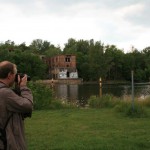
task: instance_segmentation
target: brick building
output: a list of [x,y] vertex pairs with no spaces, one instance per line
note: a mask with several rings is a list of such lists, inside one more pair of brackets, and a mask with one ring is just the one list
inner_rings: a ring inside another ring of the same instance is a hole
[[49,58],[43,58],[43,62],[44,60],[45,62],[48,66],[49,70],[49,76],[50,80],[51,78],[56,79],[66,79],[71,78],[71,79],[75,78],[74,79],[78,78],[78,73],[76,67],[76,56],[74,55],[59,55]]

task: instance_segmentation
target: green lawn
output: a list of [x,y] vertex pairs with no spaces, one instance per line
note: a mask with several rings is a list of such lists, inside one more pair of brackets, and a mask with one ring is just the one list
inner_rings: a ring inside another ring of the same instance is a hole
[[[123,117],[121,114],[117,113],[112,109],[64,109],[60,110],[38,111],[33,112],[32,118],[25,120],[26,130],[26,136],[27,140],[28,150],[150,150],[150,117],[145,118],[133,118]],[[148,110],[149,116],[150,116],[150,110]]]

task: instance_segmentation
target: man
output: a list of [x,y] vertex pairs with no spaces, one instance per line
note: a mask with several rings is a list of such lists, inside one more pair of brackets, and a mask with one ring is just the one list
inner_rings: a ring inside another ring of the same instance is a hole
[[33,104],[33,97],[31,91],[27,88],[26,83],[27,85],[27,75],[25,75],[22,79],[18,74],[18,81],[17,85],[19,86],[20,90],[20,95],[17,94],[10,88],[14,85],[15,81],[15,77],[17,73],[17,70],[16,65],[8,61],[2,61],[4,62],[0,62],[0,128],[3,129],[6,127],[5,132],[6,130],[6,136],[7,142],[6,146],[5,144],[1,139],[0,142],[0,150],[6,149],[9,150],[26,150],[25,138],[24,131],[24,119],[26,115],[26,114],[30,114],[32,112]]

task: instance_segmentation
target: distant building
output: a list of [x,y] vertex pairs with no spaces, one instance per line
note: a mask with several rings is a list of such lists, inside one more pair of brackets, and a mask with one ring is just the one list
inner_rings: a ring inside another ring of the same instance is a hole
[[58,55],[50,58],[46,58],[42,57],[43,61],[46,61],[44,62],[48,65],[49,71],[49,78],[58,79],[70,79],[68,78],[74,79],[72,78],[77,79],[78,77],[78,73],[76,67],[76,56],[74,55]]

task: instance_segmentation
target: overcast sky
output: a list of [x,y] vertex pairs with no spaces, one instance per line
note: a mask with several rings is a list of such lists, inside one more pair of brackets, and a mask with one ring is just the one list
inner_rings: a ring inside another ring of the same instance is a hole
[[34,39],[39,39],[46,40],[55,45],[55,46],[60,45],[60,47],[64,47],[64,45],[68,40],[69,38],[73,38],[77,40],[81,39],[86,40],[94,39],[94,41],[101,41],[104,45],[111,44],[115,45],[119,48],[125,51],[129,51],[133,45],[137,50],[141,50],[150,45],[150,0],[0,0],[0,42],[4,42],[8,40],[14,41],[16,45],[25,42],[28,46]]

